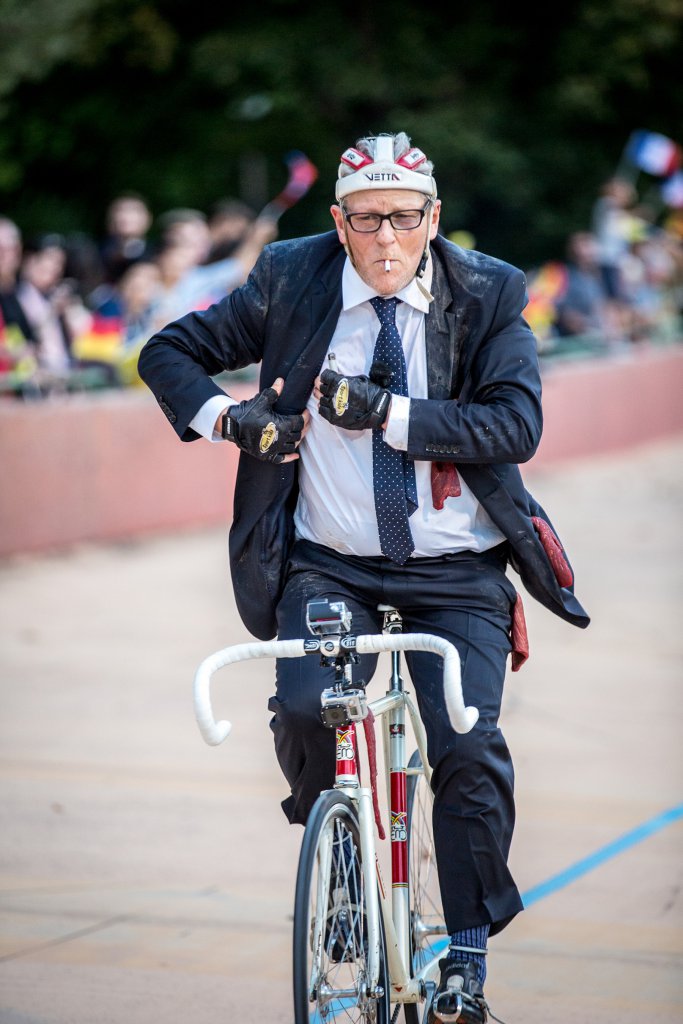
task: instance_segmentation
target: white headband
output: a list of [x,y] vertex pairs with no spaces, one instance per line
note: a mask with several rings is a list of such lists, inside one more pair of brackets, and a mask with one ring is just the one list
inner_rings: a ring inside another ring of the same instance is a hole
[[[436,182],[431,175],[418,172],[414,169],[426,160],[425,154],[417,148],[413,148],[396,160],[393,155],[393,138],[380,136],[377,140],[377,156],[374,160],[353,147],[348,149],[342,154],[336,186],[336,198],[338,202],[352,192],[381,189],[405,189],[419,192],[436,198],[437,193]],[[355,169],[351,174],[343,174],[343,171],[350,167]]]

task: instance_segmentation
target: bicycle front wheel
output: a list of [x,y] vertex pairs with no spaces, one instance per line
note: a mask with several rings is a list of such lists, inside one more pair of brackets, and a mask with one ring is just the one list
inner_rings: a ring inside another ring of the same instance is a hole
[[380,919],[380,968],[376,991],[370,991],[366,894],[369,886],[377,886],[375,866],[363,864],[357,813],[353,803],[344,795],[333,790],[324,792],[318,799],[307,823],[301,849],[296,887],[293,936],[293,975],[295,1024],[322,1024],[329,1021],[362,1024],[389,1024],[389,985],[383,929]]

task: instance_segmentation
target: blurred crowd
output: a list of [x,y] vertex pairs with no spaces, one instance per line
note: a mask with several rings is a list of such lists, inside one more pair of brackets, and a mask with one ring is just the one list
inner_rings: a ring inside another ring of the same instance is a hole
[[[206,308],[245,281],[264,245],[278,237],[278,216],[303,194],[315,177],[315,168],[300,154],[294,159],[292,180],[277,201],[258,213],[236,198],[219,201],[209,211],[181,208],[166,211],[155,220],[144,197],[131,193],[116,196],[107,208],[103,238],[47,233],[23,239],[19,225],[0,215],[0,394],[31,398],[87,387],[128,387],[138,384],[137,361],[141,347],[156,330],[188,312]],[[679,338],[683,303],[683,209],[669,211],[663,223],[639,200],[634,186],[615,177],[607,182],[593,205],[592,222],[569,236],[563,257],[527,271],[530,301],[524,313],[538,340],[540,354],[585,349],[608,351],[648,339]],[[449,236],[461,244],[473,246],[475,240],[461,231]]]
[[593,206],[590,222],[569,235],[563,257],[527,271],[529,301],[525,315],[537,338],[541,354],[576,351],[613,352],[647,341],[682,340],[683,290],[683,208],[669,209],[662,213],[640,201],[635,186],[627,179],[614,177],[606,181]]
[[279,210],[269,206],[258,214],[242,201],[229,198],[216,203],[209,212],[186,208],[169,209],[154,221],[148,204],[140,195],[124,194],[113,199],[106,212],[106,230],[101,241],[80,234],[65,236],[51,232],[23,239],[19,225],[0,215],[0,392],[28,399],[86,387],[124,387],[138,384],[137,361],[141,346],[156,330],[188,312],[205,308],[245,281],[264,245],[277,238]]

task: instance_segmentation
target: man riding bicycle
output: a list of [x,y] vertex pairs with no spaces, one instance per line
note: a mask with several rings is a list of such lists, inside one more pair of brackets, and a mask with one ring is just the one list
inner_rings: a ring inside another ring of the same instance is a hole
[[[238,607],[246,627],[260,639],[306,636],[306,604],[322,597],[346,602],[358,634],[381,630],[380,603],[400,608],[406,631],[441,635],[460,651],[464,700],[480,709],[479,722],[469,734],[456,735],[448,725],[436,655],[408,654],[409,669],[427,734],[434,793],[434,836],[445,917],[451,939],[429,1021],[446,1020],[461,989],[463,1024],[480,1024],[488,1018],[483,991],[488,936],[500,932],[523,907],[507,863],[514,823],[513,766],[498,722],[508,655],[517,669],[528,653],[520,598],[505,569],[511,564],[535,599],[580,628],[590,621],[574,595],[572,568],[544,512],[524,487],[518,465],[533,457],[542,432],[541,388],[535,338],[522,317],[527,299],[523,272],[502,261],[452,244],[438,234],[441,206],[430,160],[403,133],[363,138],[341,155],[332,214],[335,231],[267,245],[246,284],[206,311],[191,313],[150,338],[140,357],[139,371],[182,440],[225,439],[241,447],[230,540],[232,578]],[[282,804],[291,823],[304,823],[319,793],[334,783],[334,735],[320,720],[320,691],[327,681],[311,658],[278,662],[276,695],[269,700],[277,756],[292,793]],[[211,377],[260,361],[262,392],[236,404]],[[368,680],[375,668],[368,656],[359,671]]]

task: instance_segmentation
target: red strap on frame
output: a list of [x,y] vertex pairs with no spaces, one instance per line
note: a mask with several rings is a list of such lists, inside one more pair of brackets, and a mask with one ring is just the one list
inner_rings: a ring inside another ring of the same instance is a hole
[[377,770],[376,747],[376,739],[374,726],[375,720],[372,712],[368,707],[368,712],[367,716],[363,721],[364,730],[368,755],[373,806],[378,835],[381,840],[385,840],[385,833],[381,819],[377,791]]

